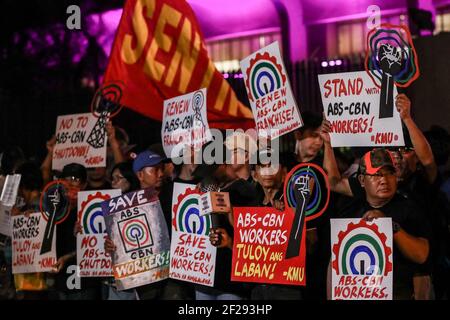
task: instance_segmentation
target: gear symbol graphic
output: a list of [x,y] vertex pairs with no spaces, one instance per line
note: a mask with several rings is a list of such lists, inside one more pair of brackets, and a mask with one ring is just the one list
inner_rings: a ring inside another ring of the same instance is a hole
[[387,247],[386,242],[387,238],[386,235],[380,232],[376,224],[368,224],[363,219],[357,223],[350,223],[345,231],[340,231],[338,235],[338,243],[333,245],[332,251],[335,257],[332,263],[332,267],[339,275],[339,250],[341,247],[343,241],[348,234],[354,230],[360,228],[364,228],[369,229],[374,232],[381,241],[383,246],[383,250],[385,254],[386,258],[386,262],[384,270],[384,276],[385,276],[392,271],[392,262],[388,260],[392,252],[391,248]]
[[263,53],[265,54],[257,53],[255,57],[256,58],[251,59],[249,67],[246,71],[247,78],[246,81],[245,81],[249,98],[251,101],[255,101],[255,99],[252,94],[250,83],[250,74],[256,64],[260,62],[262,60],[268,61],[276,67],[282,79],[282,86],[284,86],[286,82],[287,78],[282,71],[282,67],[281,65],[277,63],[277,61],[276,57],[272,56],[270,56],[268,52]]
[[81,209],[78,213],[78,222],[82,223],[83,214],[86,210],[89,205],[91,205],[94,200],[96,200],[100,199],[102,200],[97,202],[100,202],[105,201],[110,199],[111,197],[107,194],[102,194],[101,192],[97,192],[94,194],[89,194],[86,200],[81,203]]
[[173,206],[172,217],[172,224],[175,230],[178,231],[176,220],[177,218],[177,213],[180,205],[183,201],[186,198],[192,195],[195,195],[200,196],[202,193],[199,191],[195,189],[187,188],[184,193],[182,193],[179,195],[178,195],[176,204]]

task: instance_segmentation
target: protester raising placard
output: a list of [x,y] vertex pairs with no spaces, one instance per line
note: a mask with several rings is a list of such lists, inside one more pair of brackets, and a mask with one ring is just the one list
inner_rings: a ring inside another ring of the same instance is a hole
[[332,300],[392,300],[393,276],[392,218],[379,218],[370,223],[360,219],[331,219],[332,283]]
[[53,236],[51,250],[41,255],[41,249],[47,222],[43,215],[39,212],[26,215],[17,215],[12,217],[12,248],[13,258],[12,265],[14,274],[23,273],[46,272],[52,271],[53,266],[56,264],[56,240],[55,233]]
[[174,188],[172,206],[172,233],[171,250],[170,277],[176,279],[203,285],[210,286],[214,285],[216,255],[217,248],[212,246],[209,240],[209,235],[212,224],[210,215],[201,215],[199,206],[200,192],[195,190],[195,185],[175,183]]
[[202,145],[211,140],[211,134],[209,130],[206,108],[206,89],[202,89],[197,91],[170,99],[164,101],[164,108],[161,132],[161,136],[165,153],[168,158],[175,158],[183,155],[183,149],[191,147],[195,149],[200,149]]
[[102,202],[102,209],[105,220],[107,233],[113,242],[118,246],[112,257],[114,275],[118,290],[124,290],[159,281],[168,278],[169,274],[170,250],[170,241],[166,222],[157,196],[150,188],[133,192],[131,192],[115,198]]
[[118,188],[113,190],[83,191],[78,193],[78,222],[81,228],[81,232],[77,234],[77,263],[80,269],[80,277],[100,277],[113,276],[112,269],[112,263],[110,255],[104,252],[104,240],[106,233],[106,228],[101,207],[101,203],[113,197],[120,196],[121,192]]
[[249,56],[240,62],[241,67],[244,77],[245,85],[255,120],[258,134],[262,136],[269,136],[273,139],[301,127],[303,123],[295,100],[290,85],[286,70],[283,63],[279,49],[278,42],[274,42]]
[[66,164],[73,163],[78,163],[88,168],[95,167],[106,167],[106,161],[107,137],[105,128],[106,124],[106,117],[96,117],[90,113],[79,114],[60,116],[57,118],[56,133],[56,143],[53,152],[52,169],[57,170],[61,170]]
[[[318,76],[325,117],[331,122],[331,143],[333,147],[356,146],[400,146],[404,145],[404,141],[400,116],[394,105],[393,117],[380,118],[380,89],[375,86],[366,72],[360,72],[352,72],[320,75]],[[394,97],[398,94],[394,86]]]

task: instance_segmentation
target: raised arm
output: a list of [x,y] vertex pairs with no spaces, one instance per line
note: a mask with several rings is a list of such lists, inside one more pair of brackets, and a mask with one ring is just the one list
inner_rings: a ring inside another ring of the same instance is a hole
[[339,171],[337,163],[331,143],[329,132],[330,132],[330,122],[324,117],[321,128],[321,136],[324,142],[324,156],[323,167],[327,173],[330,186],[331,190],[335,192],[343,194],[349,196],[353,196],[348,179],[342,177]]
[[416,154],[421,164],[425,167],[426,173],[426,178],[431,185],[435,180],[437,176],[437,166],[435,162],[431,147],[423,134],[416,124],[413,120],[410,113],[411,107],[411,103],[408,97],[404,94],[397,95],[395,104],[400,114],[400,116],[408,131]]
[[106,125],[106,130],[109,144],[113,153],[114,161],[115,164],[121,163],[125,161],[124,156],[120,148],[120,145],[115,135],[115,129],[111,122],[112,121],[108,121]]
[[47,154],[43,162],[40,167],[44,183],[44,185],[48,183],[52,180],[52,164],[53,150],[56,143],[56,138],[57,137],[53,136],[52,137],[46,144],[47,152]]

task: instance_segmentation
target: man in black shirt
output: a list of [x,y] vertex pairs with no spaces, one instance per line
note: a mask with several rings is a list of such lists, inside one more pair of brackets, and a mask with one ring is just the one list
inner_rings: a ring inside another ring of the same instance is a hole
[[[307,223],[306,240],[307,249],[306,266],[306,273],[307,283],[303,290],[303,299],[315,300],[324,299],[326,295],[326,287],[325,278],[328,258],[329,258],[328,246],[329,230],[329,219],[330,215],[333,211],[333,205],[334,201],[329,201],[330,204],[327,210],[322,216]],[[323,163],[323,159],[321,153],[324,143],[322,135],[322,115],[307,111],[302,113],[303,126],[294,132],[296,144],[294,153],[289,153],[281,154],[280,158],[286,165],[288,172],[297,165],[303,163],[312,163],[322,167]]]
[[231,154],[231,167],[235,172],[238,178],[245,180],[251,183],[254,183],[251,173],[251,161],[255,155],[257,151],[257,147],[256,143],[253,138],[249,135],[245,133],[239,131],[235,131],[232,135],[229,135],[226,139],[224,144]]
[[68,288],[69,277],[73,277],[73,274],[69,274],[67,270],[70,265],[77,265],[76,256],[76,237],[74,234],[77,221],[77,192],[86,190],[87,184],[87,170],[83,165],[72,163],[64,167],[60,178],[67,182],[69,188],[68,195],[70,203],[70,211],[67,218],[61,223],[56,226],[56,250],[58,260],[55,269],[56,274],[55,281],[56,290],[58,294],[58,298],[62,300],[99,300],[101,297],[101,282],[99,278],[81,278],[81,288],[77,289]]
[[[396,98],[395,104],[401,119],[407,130],[405,134],[405,146],[391,151],[396,169],[398,183],[397,193],[419,207],[420,214],[424,216],[431,224],[432,229],[431,250],[431,259],[418,271],[415,281],[419,284],[416,293],[416,299],[429,299],[431,294],[431,262],[434,262],[435,286],[439,287],[443,281],[436,276],[443,273],[443,267],[436,269],[440,261],[444,260],[446,247],[445,238],[449,236],[447,226],[441,224],[443,210],[440,199],[439,180],[437,168],[431,148],[426,138],[411,117],[411,102],[405,94],[399,94]],[[324,167],[328,174],[331,190],[352,197],[360,198],[365,196],[364,189],[360,186],[356,177],[342,178],[338,169],[329,137],[330,123],[324,119],[321,132],[325,144],[324,153]]]
[[[167,188],[164,182],[164,166],[168,159],[152,151],[146,150],[137,155],[133,162],[133,169],[140,183],[140,188],[145,189],[149,188],[155,190],[157,193],[168,229],[170,238],[171,228],[171,200],[172,188]],[[188,288],[185,282],[169,279],[164,280],[141,286],[136,288],[138,295],[141,300],[183,300],[188,298]],[[116,246],[108,236],[105,241],[105,251],[112,253],[116,250]]]
[[[218,247],[216,258],[215,283],[213,288],[200,285],[196,286],[196,300],[238,300],[247,298],[249,294],[249,289],[245,284],[231,281],[232,245],[233,247],[233,219],[232,212],[227,215],[223,214],[218,214],[213,219],[217,218],[216,223],[220,226],[211,231],[210,239],[212,244]],[[200,164],[195,170],[193,175],[202,180],[201,184],[201,189],[214,191],[228,192],[230,198],[231,206],[242,207],[248,207],[257,206],[256,191],[254,185],[246,180],[239,178],[231,164],[223,163],[214,163],[210,165]],[[222,157],[230,153],[224,145],[222,145]]]
[[296,140],[295,151],[286,153],[281,155],[286,163],[288,173],[293,167],[294,167],[300,163],[314,163],[322,166],[322,160],[319,154],[323,146],[323,141],[321,133],[322,116],[307,111],[302,113],[302,118],[304,123],[302,127],[293,132]]
[[[258,206],[273,207],[280,209],[284,208],[283,195],[283,183],[287,173],[284,165],[280,164],[275,164],[269,163],[265,164],[260,161],[256,166],[255,175],[258,202]],[[250,295],[252,300],[301,300],[302,296],[301,287],[296,286],[273,284],[255,284]],[[269,153],[274,151],[269,149],[260,151],[260,156],[265,153]]]
[[[358,182],[365,192],[365,198],[354,198],[351,204],[341,210],[339,217],[344,218],[362,218],[368,220],[384,217],[391,217],[393,222],[393,231],[394,249],[393,256],[394,260],[393,289],[394,299],[410,299],[414,297],[413,276],[427,260],[429,253],[429,247],[430,229],[428,223],[412,202],[396,193],[397,189],[397,180],[393,160],[389,152],[385,149],[379,148],[366,153],[361,159],[358,177]],[[350,184],[351,189],[357,187]]]

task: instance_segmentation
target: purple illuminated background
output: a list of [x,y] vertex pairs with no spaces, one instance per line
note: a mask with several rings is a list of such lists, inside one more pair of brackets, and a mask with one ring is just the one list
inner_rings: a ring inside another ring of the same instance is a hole
[[[67,15],[54,13],[41,21],[38,16],[34,22],[19,24],[19,28],[11,25],[6,49],[0,48],[1,56],[6,58],[5,69],[0,96],[0,119],[4,119],[0,129],[3,140],[25,145],[36,155],[54,130],[51,125],[59,114],[86,112],[95,88],[101,84],[99,77],[103,75],[122,11],[120,2],[113,1],[118,4],[88,12],[105,12],[83,15],[82,30],[69,32],[61,18]],[[329,27],[328,23],[365,19],[367,6],[378,3],[382,14],[405,12],[411,7],[422,8],[435,14],[450,6],[450,0],[243,0],[187,0],[192,6],[206,39],[231,38],[244,34],[272,28],[283,28],[283,40],[288,39],[291,61],[296,62],[305,59],[313,59],[314,48],[328,46],[326,34],[323,30]],[[448,51],[442,52],[440,41],[448,41],[448,35],[443,34],[436,37],[423,37],[417,41],[421,46],[421,77],[412,85],[419,89],[411,97],[419,106],[424,105],[428,108],[416,108],[415,112],[423,129],[432,124],[440,124],[450,130],[447,114],[449,102],[448,91]],[[138,117],[124,111],[121,124],[132,133],[132,140],[143,146],[155,142],[147,129],[158,131],[158,125],[142,117]],[[303,105],[320,110],[320,92],[310,83],[317,83],[312,74],[305,80],[295,73],[291,79],[298,98]],[[343,64],[346,68],[347,60],[337,57],[328,57],[328,50],[316,54],[315,58],[328,58],[319,61],[323,68]],[[243,75],[229,73],[228,77],[243,102],[247,96],[242,81],[236,81]],[[279,14],[284,6],[285,16]],[[85,0],[86,3],[97,3],[92,0]],[[434,109],[430,112],[432,104]]]
[[[324,35],[314,34],[310,29],[308,34],[308,27],[344,20],[365,19],[368,5],[378,5],[381,9],[381,13],[406,12],[409,4],[413,3],[418,7],[429,10],[435,15],[436,9],[450,4],[450,0],[358,0],[352,1],[342,0],[201,0],[188,0],[196,15],[206,39],[214,39],[224,37],[237,37],[252,31],[274,28],[278,28],[285,22],[288,26],[291,61],[298,61],[308,58],[308,38],[320,38]],[[100,45],[105,56],[109,56],[115,33],[122,13],[122,8],[88,16],[83,27],[86,32],[78,37],[71,37],[72,61],[78,63],[87,52],[86,48],[93,39]],[[35,54],[39,45],[54,46],[59,44],[53,39],[48,37],[43,33],[32,29],[27,51],[31,56]],[[57,63],[57,57],[49,56],[45,64],[49,67]],[[281,7],[287,12],[288,21],[281,21],[280,14]],[[55,25],[56,29],[61,29],[61,35],[64,31],[63,25]]]
[[[343,18],[351,19],[358,18],[364,18],[368,5],[378,5],[384,12],[406,11],[409,0],[357,0],[353,1],[343,0],[229,0],[189,0],[200,24],[205,38],[209,39],[226,35],[235,36],[248,31],[276,27],[280,27],[280,19],[277,11],[276,4],[284,6],[288,13],[289,19],[288,23],[290,31],[289,37],[291,49],[291,57],[294,62],[307,58],[306,26],[317,24],[337,21]],[[104,28],[113,34],[120,18],[121,10],[115,10],[103,14]],[[416,1],[418,7],[435,12],[435,8],[450,4],[450,0],[420,0]],[[104,49],[108,54],[112,41],[109,36],[102,35],[100,40]]]

